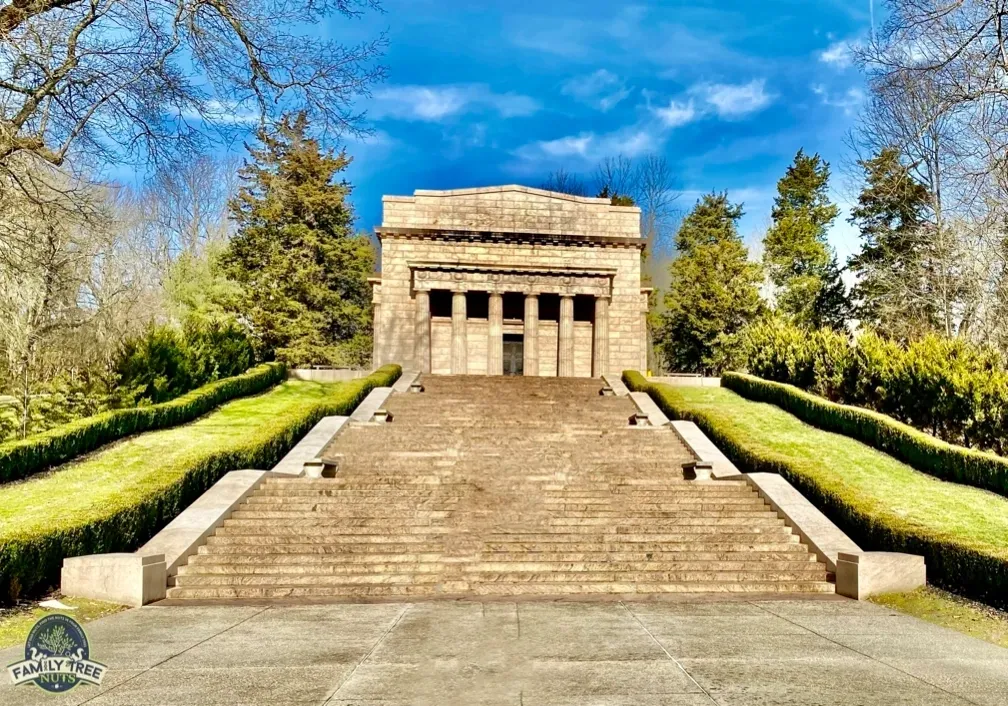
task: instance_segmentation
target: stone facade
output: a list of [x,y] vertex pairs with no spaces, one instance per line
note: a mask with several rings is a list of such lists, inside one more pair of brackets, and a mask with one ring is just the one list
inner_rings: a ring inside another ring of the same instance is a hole
[[640,368],[644,357],[646,294],[640,282],[640,209],[611,205],[608,199],[578,197],[519,186],[505,186],[445,191],[416,191],[413,196],[384,196],[383,225],[376,230],[382,245],[382,276],[374,279],[374,365],[397,361],[407,369],[444,374],[513,374],[588,377]]

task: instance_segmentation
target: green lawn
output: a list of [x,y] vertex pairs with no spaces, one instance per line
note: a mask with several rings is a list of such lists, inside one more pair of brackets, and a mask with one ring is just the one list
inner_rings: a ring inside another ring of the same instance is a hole
[[670,417],[694,420],[743,471],[775,471],[784,475],[865,548],[922,553],[928,560],[929,578],[964,594],[998,604],[1008,601],[1008,498],[976,488],[939,480],[851,438],[817,429],[773,405],[750,401],[724,388],[694,388],[652,384],[651,393]]
[[62,603],[72,608],[72,610],[42,608],[35,603],[0,610],[0,649],[14,645],[23,646],[28,634],[35,623],[45,615],[54,614],[63,614],[71,616],[79,623],[85,623],[126,609],[126,606],[88,599],[68,597],[59,597]]
[[872,597],[871,601],[941,626],[952,629],[982,640],[1008,648],[1008,613],[954,595],[928,586],[909,593],[888,594]]
[[270,468],[324,415],[347,414],[375,386],[391,384],[399,375],[399,366],[386,366],[366,378],[331,384],[289,380],[261,394],[229,402],[194,422],[182,426],[135,435],[45,473],[0,487],[0,602],[10,603],[20,596],[35,595],[56,583],[63,557],[136,549],[227,472],[242,468]]
[[113,444],[98,452],[66,464],[47,474],[0,487],[0,537],[14,530],[30,532],[51,522],[53,517],[80,517],[89,513],[106,514],[111,510],[131,505],[137,497],[147,495],[176,481],[180,470],[190,466],[189,460],[200,458],[233,440],[239,440],[288,426],[301,416],[305,407],[321,403],[341,385],[298,381],[287,381],[262,394],[233,401],[194,422],[179,427],[141,434]]

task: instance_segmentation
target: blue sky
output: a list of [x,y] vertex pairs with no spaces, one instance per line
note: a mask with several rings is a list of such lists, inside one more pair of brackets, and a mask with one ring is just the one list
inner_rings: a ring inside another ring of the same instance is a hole
[[[765,228],[777,180],[800,147],[821,153],[834,166],[834,196],[844,207],[848,200],[841,167],[850,158],[842,140],[856,122],[864,85],[845,47],[870,33],[870,0],[725,0],[624,5],[608,2],[459,2],[455,0],[385,0],[385,15],[372,14],[351,23],[339,18],[320,30],[351,39],[387,30],[389,79],[364,103],[374,135],[347,147],[356,160],[349,173],[361,227],[369,229],[381,222],[381,194],[408,194],[417,188],[451,188],[503,183],[540,184],[551,170],[561,166],[588,179],[599,159],[619,153],[632,158],[652,151],[665,155],[673,166],[682,195],[678,206],[687,210],[703,191],[727,189],[734,200],[746,203],[741,232],[752,243]],[[856,246],[856,235],[840,218],[830,237],[843,260]]]

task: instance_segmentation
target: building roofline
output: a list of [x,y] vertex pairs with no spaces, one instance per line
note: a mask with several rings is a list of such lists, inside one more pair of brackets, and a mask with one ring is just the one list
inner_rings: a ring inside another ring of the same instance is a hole
[[613,206],[609,198],[603,198],[579,196],[553,191],[514,184],[505,185],[444,190],[431,190],[419,189],[415,190],[412,196],[394,195],[386,195],[382,197],[383,202],[414,202],[416,197],[452,197],[510,192],[517,192],[535,195],[543,197],[585,204],[607,206],[611,211],[616,212],[640,213],[640,208],[636,206]]

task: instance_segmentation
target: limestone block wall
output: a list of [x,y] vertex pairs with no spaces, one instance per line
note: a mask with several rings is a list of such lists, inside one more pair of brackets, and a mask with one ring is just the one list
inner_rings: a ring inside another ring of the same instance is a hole
[[[375,366],[397,361],[410,368],[418,367],[414,357],[416,308],[409,265],[410,261],[504,265],[515,262],[550,267],[615,268],[609,318],[609,372],[618,373],[625,369],[639,369],[643,349],[642,298],[640,292],[640,255],[637,249],[628,247],[568,246],[531,243],[466,242],[398,237],[387,237],[383,240],[382,263],[381,305],[375,327]],[[432,361],[437,359],[441,345],[432,325]],[[447,327],[449,368],[450,364],[450,320]],[[540,322],[540,334],[544,333],[544,322]]]
[[452,332],[451,319],[447,317],[433,318],[431,324],[431,373],[436,374],[451,374],[451,346]]
[[591,322],[574,322],[574,377],[592,377],[593,326]]
[[557,321],[539,321],[539,370],[540,376],[552,377],[557,375],[558,357],[559,326]]
[[383,226],[388,227],[506,231],[557,234],[603,235],[639,238],[640,210],[636,207],[612,206],[609,199],[581,197],[514,185],[494,187],[440,191],[416,190],[413,196],[383,196]]
[[488,367],[488,343],[489,325],[486,319],[467,319],[467,369],[469,374],[476,375],[486,375]]
[[[640,274],[639,208],[610,206],[608,200],[569,196],[525,187],[509,186],[438,192],[418,191],[411,197],[384,197],[381,279],[375,290],[376,307],[374,365],[397,361],[407,368],[420,368],[415,356],[416,314],[411,264],[538,269],[557,273],[567,270],[614,271],[608,320],[609,344],[608,373],[640,368],[645,348]],[[434,320],[430,328],[432,372],[450,372],[450,320]],[[540,375],[556,375],[557,323],[542,321],[540,325]],[[591,375],[591,325],[585,322],[575,322],[575,374]],[[470,370],[486,369],[486,323],[480,329],[471,318],[467,326]],[[469,237],[456,233],[438,234],[438,228],[484,230],[543,235],[495,238],[476,233]]]

